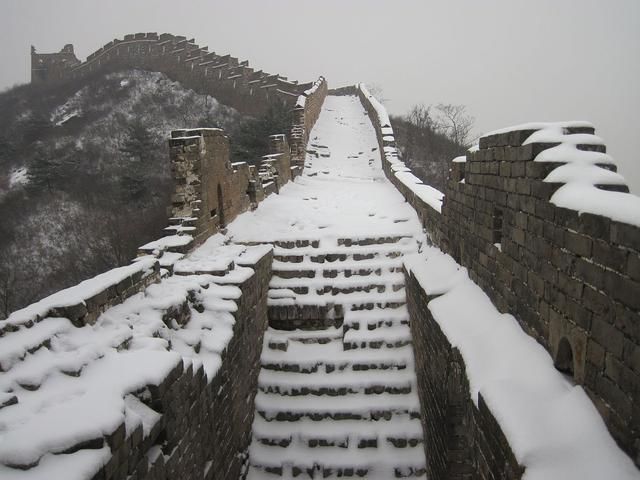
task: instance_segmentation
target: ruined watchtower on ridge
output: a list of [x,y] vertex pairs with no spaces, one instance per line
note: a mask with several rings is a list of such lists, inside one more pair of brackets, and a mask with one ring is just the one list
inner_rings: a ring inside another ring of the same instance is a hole
[[67,44],[58,53],[37,53],[35,47],[31,45],[31,83],[37,83],[62,79],[69,70],[81,63],[74,53],[74,48],[73,44]]

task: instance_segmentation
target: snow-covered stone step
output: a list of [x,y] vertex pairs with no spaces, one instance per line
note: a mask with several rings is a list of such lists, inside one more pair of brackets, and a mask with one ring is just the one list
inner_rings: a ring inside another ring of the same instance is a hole
[[406,296],[404,287],[396,291],[371,292],[339,293],[335,295],[319,295],[315,292],[311,291],[306,294],[297,294],[293,297],[276,298],[270,297],[268,300],[268,306],[307,305],[325,306],[338,304],[349,305],[351,310],[372,310],[375,308],[399,308],[405,305],[406,301]]
[[371,284],[404,284],[404,277],[402,273],[394,273],[388,272],[383,276],[376,275],[334,278],[314,278],[316,275],[312,276],[293,278],[284,278],[274,274],[270,283],[270,287],[277,288],[290,288],[293,286],[307,286],[318,289],[326,287],[337,287],[344,288],[361,286],[365,286]]
[[307,419],[302,419],[296,422],[287,422],[267,421],[261,417],[256,417],[253,424],[253,437],[262,443],[273,445],[287,446],[293,443],[306,444],[312,448],[332,443],[340,443],[354,445],[359,445],[361,439],[369,440],[377,439],[379,445],[388,445],[401,448],[408,446],[416,446],[423,442],[423,433],[420,421],[408,415],[395,415],[391,421],[381,420],[373,422],[353,420],[335,421],[331,420],[315,421]]
[[[384,348],[373,351],[364,349],[351,351],[348,358],[343,357],[345,352],[341,341],[334,341],[328,344],[329,348],[318,352],[315,345],[307,347],[309,355],[303,359],[299,359],[295,355],[287,356],[284,352],[273,350],[262,352],[262,367],[265,369],[307,373],[322,371],[330,372],[348,370],[360,371],[391,370],[402,370],[413,367],[413,353],[410,346],[391,349]],[[323,355],[333,353],[338,354],[333,357],[327,357]]]
[[362,329],[372,330],[383,326],[406,325],[409,323],[409,315],[405,304],[399,308],[393,309],[375,308],[371,310],[345,310],[344,317],[343,328],[345,332],[351,329],[357,330]]
[[322,330],[297,330],[289,331],[277,330],[270,328],[265,333],[264,340],[264,344],[268,349],[275,350],[287,351],[291,342],[296,342],[304,344],[324,344],[341,339],[343,335],[342,330],[334,327],[330,327]]
[[[321,471],[318,469],[303,472],[298,468],[294,466],[285,465],[273,471],[266,471],[259,467],[249,466],[247,480],[298,480],[301,478],[320,478],[330,480],[340,478],[367,478],[367,480],[388,480],[394,476],[390,476],[386,473],[359,471],[352,472],[348,470]],[[426,473],[420,475],[416,474],[409,478],[417,479],[426,479]],[[303,473],[307,475],[306,477],[300,477]]]
[[386,244],[394,244],[404,240],[409,243],[413,238],[413,234],[408,235],[388,236],[374,236],[358,238],[346,237],[348,238],[337,238],[337,244],[349,247],[354,246],[364,246]]
[[[318,273],[316,269],[308,268],[292,268],[282,269],[272,265],[272,271],[275,278],[289,279],[314,278]],[[283,262],[278,262],[279,264],[283,264]]]
[[360,372],[351,370],[343,371],[307,373],[296,373],[262,369],[258,381],[259,388],[266,393],[276,393],[282,395],[328,395],[332,396],[353,393],[378,394],[384,392],[392,394],[400,394],[409,393],[413,386],[415,375],[409,371],[380,371],[370,372],[365,375]]
[[362,393],[348,394],[337,397],[323,396],[285,396],[258,391],[255,400],[256,411],[267,421],[295,421],[305,417],[314,420],[330,419],[337,420],[369,420],[390,419],[396,414],[408,414],[414,418],[419,418],[419,403],[416,391],[406,394],[393,394],[385,393],[370,395]]
[[331,474],[340,477],[364,477],[368,479],[379,478],[389,480],[393,478],[422,477],[427,469],[422,446],[399,448],[380,448],[370,449],[351,446],[347,448],[335,447],[309,448],[302,446],[292,446],[283,449],[277,446],[269,446],[259,443],[252,443],[249,450],[252,468],[267,469],[274,473],[285,473],[284,470],[278,471],[283,465],[290,466],[293,475],[305,473],[314,478],[313,474],[317,474],[317,478],[330,478]]
[[395,348],[405,346],[411,344],[411,333],[408,325],[397,325],[389,327],[382,326],[373,330],[357,330],[351,329],[345,332],[343,339],[343,346],[345,350],[363,348],[369,348],[378,349],[384,346],[388,348]]
[[279,249],[288,250],[303,248],[307,247],[308,248],[317,249],[320,245],[317,239],[312,240],[308,239],[300,239],[296,240],[280,240],[274,242],[274,247]]
[[351,259],[356,261],[365,260],[369,260],[373,258],[394,258],[405,253],[412,253],[417,251],[416,241],[410,240],[392,244],[388,244],[365,246],[333,246],[329,248],[316,249],[307,247],[303,248],[284,249],[279,247],[274,247],[274,259],[280,261],[291,262],[307,260],[316,263],[332,263],[338,261],[344,261]]
[[379,270],[382,272],[389,271],[397,271],[402,269],[402,259],[382,257],[369,260],[360,260],[356,261],[347,259],[343,261],[335,262],[329,265],[320,264],[316,262],[311,262],[308,258],[296,263],[278,260],[274,260],[272,264],[272,271],[279,272],[294,270],[312,270],[316,271],[320,269],[324,271],[334,271],[341,272],[346,271],[357,272],[361,270],[375,272]]
[[318,295],[327,295],[350,294],[358,292],[375,293],[383,293],[389,291],[398,291],[404,288],[404,281],[400,279],[388,276],[378,279],[372,279],[369,277],[359,277],[355,279],[337,280],[334,282],[329,279],[310,279],[315,281],[303,281],[309,279],[284,279],[273,276],[268,287],[275,289],[288,289],[299,295],[304,295],[315,292]]
[[332,329],[313,331],[307,331],[303,333],[313,333],[315,336],[308,336],[290,337],[282,335],[273,334],[274,329],[269,329],[265,339],[265,344],[273,342],[286,343],[287,349],[264,349],[262,355],[263,366],[265,362],[280,361],[299,362],[302,366],[309,362],[313,363],[325,361],[329,363],[344,362],[363,363],[371,363],[377,360],[386,360],[403,359],[407,361],[413,361],[413,353],[411,347],[405,347],[389,349],[383,347],[374,351],[366,350],[344,351],[342,343],[344,333],[339,329]]

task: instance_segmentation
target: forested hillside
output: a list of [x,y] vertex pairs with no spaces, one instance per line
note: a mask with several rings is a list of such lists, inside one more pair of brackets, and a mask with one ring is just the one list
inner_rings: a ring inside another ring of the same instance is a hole
[[439,190],[444,191],[444,187],[452,159],[464,153],[469,145],[471,131],[474,119],[467,114],[464,106],[447,104],[440,104],[436,106],[417,105],[405,116],[392,116],[391,120],[400,154],[407,165],[424,183],[430,185]]
[[267,135],[287,131],[289,117],[287,111],[277,107],[262,118],[244,117],[209,96],[197,94],[159,73],[133,70],[99,76],[77,83],[67,83],[61,86],[31,85],[20,86],[0,94],[0,264],[0,319],[17,309],[46,295],[113,267],[129,263],[138,246],[161,236],[167,221],[167,209],[172,188],[167,140],[170,131],[177,128],[222,127],[231,135],[234,160],[254,161],[267,152]]

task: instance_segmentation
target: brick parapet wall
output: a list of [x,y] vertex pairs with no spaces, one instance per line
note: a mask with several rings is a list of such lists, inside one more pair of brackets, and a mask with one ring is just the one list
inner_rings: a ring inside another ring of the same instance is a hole
[[[142,291],[151,284],[160,280],[160,269],[158,261],[154,259],[144,259],[126,266],[116,268],[90,279],[84,281],[77,285],[60,291],[10,315],[8,319],[0,322],[0,337],[24,327],[28,328],[46,318],[68,318],[77,328],[89,324],[94,324],[97,319],[104,311],[123,302],[128,298]],[[4,370],[0,365],[0,373]]]
[[237,302],[238,308],[234,315],[233,336],[221,356],[222,364],[214,378],[208,380],[201,365],[195,369],[192,363],[185,369],[181,360],[159,386],[151,388],[144,400],[152,408],[162,415],[145,437],[140,427],[126,436],[124,424],[110,438],[111,458],[93,478],[97,480],[169,480],[181,478],[197,478],[222,480],[240,478],[250,440],[254,411],[253,401],[256,393],[263,336],[267,326],[267,294],[271,271],[272,255],[270,251],[250,267],[256,272],[248,279],[238,285],[242,293]]
[[410,318],[415,319],[411,323],[416,372],[425,440],[424,447],[428,463],[427,477],[453,480],[474,478],[487,479],[521,479],[524,470],[518,463],[498,423],[480,393],[475,404],[471,395],[464,361],[458,349],[453,347],[430,312],[427,304],[434,298],[427,295],[414,275],[405,271],[405,280]]
[[[467,153],[466,160],[452,163],[440,214],[417,196],[415,187],[399,179],[399,174],[408,170],[398,158],[395,146],[384,132],[390,127],[384,108],[360,87],[359,94],[377,132],[383,168],[387,176],[417,212],[432,242],[469,269],[470,276],[486,293],[500,311],[512,313],[523,328],[549,351],[557,367],[572,374],[576,382],[585,388],[618,443],[640,466],[640,228],[606,217],[562,208],[550,203],[550,197],[563,184],[544,182],[545,176],[563,163],[535,162],[536,155],[558,143],[523,143],[536,129],[517,129],[481,138],[478,151]],[[565,134],[594,134],[593,127],[567,127]],[[605,152],[602,145],[579,145],[578,149]],[[601,189],[626,192],[625,185],[600,185]],[[615,165],[603,165],[606,169],[615,170]]]
[[[256,207],[267,195],[278,192],[280,188],[300,173],[300,169],[291,165],[291,154],[286,134],[270,135],[270,154],[263,156],[257,167],[250,167],[246,162],[231,163],[229,140],[223,130],[215,128],[173,130],[169,142],[169,149],[175,184],[170,215],[170,224],[165,233],[193,237],[188,243],[178,241],[176,247],[168,246],[167,250],[183,253],[201,244],[213,234],[220,231],[240,214]],[[140,253],[148,254],[150,250],[143,248]]]
[[32,82],[56,82],[87,77],[99,71],[109,71],[136,68],[160,72],[194,90],[209,95],[245,114],[254,115],[264,113],[277,100],[293,108],[300,94],[310,87],[311,83],[299,84],[278,76],[255,70],[249,67],[247,62],[241,62],[235,57],[209,52],[207,47],[201,47],[185,37],[168,34],[146,33],[125,35],[122,40],[116,39],[108,43],[89,56],[85,62],[80,62],[74,55],[72,46],[66,46],[61,52],[53,54],[40,54],[32,50]]
[[446,240],[440,246],[469,269],[471,277],[490,297],[500,311],[513,313],[523,328],[548,349],[559,368],[570,371],[576,382],[585,387],[619,445],[640,463],[640,353],[640,269],[640,229],[605,217],[557,207],[548,200],[561,185],[542,181],[558,165],[533,161],[540,152],[556,145],[539,143],[521,144],[534,132],[526,130],[505,133],[482,139],[479,151],[467,153],[467,162],[460,165],[458,176],[449,178],[443,208],[443,228]]
[[301,170],[304,166],[307,145],[311,131],[320,114],[323,103],[328,91],[328,85],[325,77],[320,77],[311,87],[306,90],[297,98],[293,113],[292,128],[289,135],[291,148],[291,161],[293,166],[297,167]]

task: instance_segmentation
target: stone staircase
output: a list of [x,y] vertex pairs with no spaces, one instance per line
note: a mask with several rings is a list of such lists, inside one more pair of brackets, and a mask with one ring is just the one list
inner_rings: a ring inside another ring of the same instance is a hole
[[425,478],[425,460],[410,336],[402,270],[402,255],[417,251],[416,241],[410,236],[381,236],[356,239],[348,238],[275,242],[273,272],[269,293],[269,328],[265,336],[249,459],[248,479],[289,478]]

